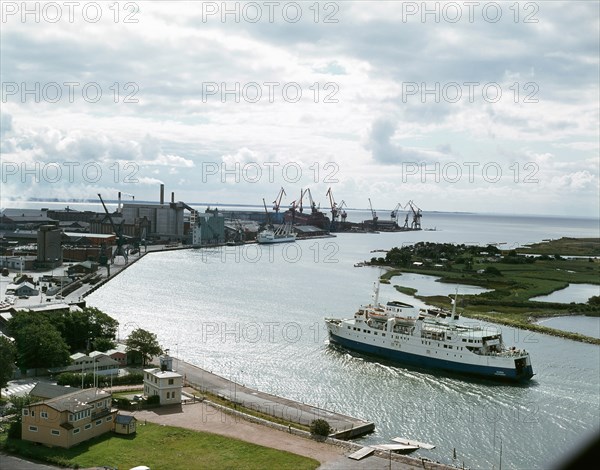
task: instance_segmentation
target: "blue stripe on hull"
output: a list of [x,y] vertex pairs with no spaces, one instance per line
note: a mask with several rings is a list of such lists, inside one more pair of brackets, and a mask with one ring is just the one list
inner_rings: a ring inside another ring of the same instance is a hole
[[330,331],[330,339],[344,347],[371,355],[377,356],[397,362],[429,369],[437,369],[489,378],[495,379],[515,381],[522,381],[529,380],[533,375],[533,371],[531,366],[527,366],[518,377],[515,369],[511,369],[488,366],[484,366],[469,364],[446,361],[440,359],[412,354],[401,351],[384,348],[355,341],[335,335]]

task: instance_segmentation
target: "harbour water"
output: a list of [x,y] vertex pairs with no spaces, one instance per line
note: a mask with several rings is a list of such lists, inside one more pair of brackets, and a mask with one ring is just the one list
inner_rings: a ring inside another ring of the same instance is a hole
[[[501,459],[503,468],[528,469],[549,469],[599,430],[600,347],[490,324],[487,328],[502,330],[506,343],[530,350],[536,375],[527,385],[515,386],[409,369],[329,346],[323,320],[327,317],[350,317],[360,304],[369,302],[379,269],[353,265],[378,254],[371,251],[421,241],[488,244],[501,242],[505,248],[562,236],[598,237],[598,221],[585,219],[520,218],[435,213],[424,226],[436,231],[369,234],[339,234],[334,238],[306,240],[284,246],[244,246],[159,253],[148,255],[87,298],[88,303],[104,310],[119,321],[121,338],[138,326],[157,333],[161,345],[187,361],[254,388],[375,422],[377,431],[361,440],[365,443],[387,443],[391,437],[401,436],[437,445],[433,451],[420,450],[414,455],[479,469],[497,468]],[[394,290],[395,278],[390,285],[381,285],[380,301],[397,300],[420,303]]]
[[591,284],[571,284],[567,287],[556,291],[548,295],[535,297],[530,300],[536,301],[565,303],[578,302],[585,303],[591,296],[600,296],[600,286]]
[[423,296],[449,295],[454,294],[458,291],[459,295],[475,295],[490,291],[489,289],[457,283],[452,284],[439,282],[437,281],[441,278],[434,276],[417,274],[413,273],[406,273],[394,278],[394,283],[406,287],[417,289],[416,295]]
[[558,317],[546,318],[539,321],[537,323],[548,327],[570,332],[579,333],[588,336],[600,339],[600,317],[580,316],[562,316]]

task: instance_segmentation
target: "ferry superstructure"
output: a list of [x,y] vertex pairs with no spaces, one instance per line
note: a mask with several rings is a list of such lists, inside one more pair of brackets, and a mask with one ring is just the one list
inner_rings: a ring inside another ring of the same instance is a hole
[[428,369],[436,369],[489,378],[520,382],[527,381],[534,375],[529,352],[513,347],[506,347],[500,332],[484,328],[459,324],[455,298],[452,312],[437,310],[419,309],[403,302],[393,301],[383,305],[378,302],[379,287],[377,284],[374,303],[359,308],[352,319],[339,319],[329,318],[325,320],[331,342],[352,350],[381,357],[396,362]]

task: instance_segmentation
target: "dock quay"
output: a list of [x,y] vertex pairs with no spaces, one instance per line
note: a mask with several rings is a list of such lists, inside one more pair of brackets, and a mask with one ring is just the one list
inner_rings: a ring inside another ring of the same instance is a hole
[[375,427],[374,423],[366,421],[317,407],[312,405],[299,402],[252,389],[180,360],[176,360],[176,371],[183,375],[185,383],[199,391],[205,391],[229,400],[234,403],[270,416],[287,420],[308,427],[314,419],[325,419],[334,431],[330,437],[345,440],[355,438],[372,432]]

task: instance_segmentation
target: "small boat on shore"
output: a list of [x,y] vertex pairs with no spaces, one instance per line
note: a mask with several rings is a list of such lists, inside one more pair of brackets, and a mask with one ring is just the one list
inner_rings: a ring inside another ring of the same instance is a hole
[[283,224],[278,227],[270,226],[264,230],[258,233],[257,238],[257,242],[261,244],[269,244],[287,242],[296,242],[296,234],[293,230],[291,224]]

